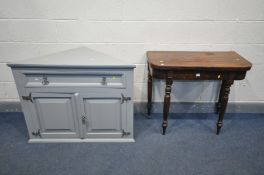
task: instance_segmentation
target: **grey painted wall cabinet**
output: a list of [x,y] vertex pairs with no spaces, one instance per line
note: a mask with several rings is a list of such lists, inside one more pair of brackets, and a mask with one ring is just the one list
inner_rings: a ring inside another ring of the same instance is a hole
[[8,64],[12,69],[22,106],[30,137],[29,142],[111,142],[133,142],[133,103],[132,99],[133,95],[133,73],[135,66],[130,64],[126,64],[121,61],[104,54],[103,54],[84,47],[73,49],[58,53],[14,63]]

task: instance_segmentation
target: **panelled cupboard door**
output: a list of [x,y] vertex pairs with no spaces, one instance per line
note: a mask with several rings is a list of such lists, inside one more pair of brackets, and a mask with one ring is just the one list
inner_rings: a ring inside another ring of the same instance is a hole
[[127,119],[126,118],[126,101],[123,101],[122,94],[124,97],[124,94],[119,92],[114,92],[92,93],[86,94],[80,96],[81,102],[82,121],[83,127],[84,138],[120,138],[124,136],[124,131],[125,133],[127,128],[126,123]]
[[33,118],[37,126],[36,131],[32,131],[32,136],[36,138],[78,138],[80,137],[78,124],[78,120],[76,114],[76,100],[74,94],[49,93],[32,93],[31,96],[32,101],[30,104],[29,102],[32,115],[31,117]]

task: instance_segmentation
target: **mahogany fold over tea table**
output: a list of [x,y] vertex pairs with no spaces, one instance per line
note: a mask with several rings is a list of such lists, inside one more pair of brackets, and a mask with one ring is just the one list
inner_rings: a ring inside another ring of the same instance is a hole
[[163,131],[163,135],[165,135],[168,124],[168,115],[170,104],[170,97],[173,80],[217,80],[222,81],[221,87],[218,100],[216,104],[216,110],[219,115],[216,134],[218,135],[223,125],[223,120],[228,101],[229,94],[231,85],[233,84],[234,80],[241,80],[245,78],[247,71],[251,69],[252,64],[244,58],[239,55],[234,51],[224,52],[193,52],[171,51],[147,51],[148,63],[148,106],[147,104],[148,111],[148,115],[150,115],[152,103],[152,82],[153,78],[161,79],[165,79],[166,81],[163,112],[163,120],[162,125]]

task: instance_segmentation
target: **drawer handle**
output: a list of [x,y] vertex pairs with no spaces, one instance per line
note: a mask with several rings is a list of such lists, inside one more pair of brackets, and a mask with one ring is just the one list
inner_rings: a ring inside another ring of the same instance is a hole
[[44,85],[48,85],[49,83],[48,79],[46,75],[44,75],[42,81],[43,86]]
[[101,84],[103,85],[107,85],[106,78],[107,77],[102,77],[102,81]]

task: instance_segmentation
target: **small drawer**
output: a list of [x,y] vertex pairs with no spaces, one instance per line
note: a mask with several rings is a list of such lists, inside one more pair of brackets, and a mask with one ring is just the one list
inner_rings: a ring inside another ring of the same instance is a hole
[[202,72],[196,71],[198,72],[179,72],[174,74],[173,77],[174,79],[183,80],[219,80],[223,79],[224,75],[222,73],[214,72],[208,72],[200,71]]
[[214,72],[200,72],[198,71],[191,74],[191,75],[193,79],[197,79],[200,80],[198,79],[207,80],[221,80],[223,78],[223,74],[222,73]]
[[98,87],[121,87],[119,88],[125,87],[125,80],[124,74],[120,73],[96,73],[92,74],[41,74],[27,74],[26,77],[27,81],[26,83],[26,87],[60,87],[77,86]]
[[155,70],[152,72],[153,78],[166,79],[169,73],[173,78],[175,80],[221,80],[226,79],[226,78],[231,76],[232,73],[228,73],[220,71],[210,71],[200,70],[195,71],[191,70],[183,70],[169,71],[159,70]]
[[178,73],[173,75],[174,79],[183,80],[219,80],[223,79],[223,74],[219,73],[211,72],[188,72],[184,73]]

